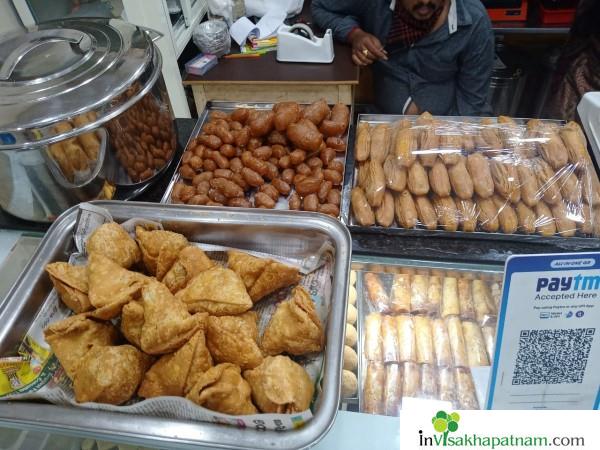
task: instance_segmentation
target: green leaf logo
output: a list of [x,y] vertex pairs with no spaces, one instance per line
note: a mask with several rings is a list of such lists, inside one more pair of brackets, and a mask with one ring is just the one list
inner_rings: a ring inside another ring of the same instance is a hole
[[455,432],[458,430],[460,418],[460,415],[456,412],[449,414],[444,411],[438,411],[432,419],[432,423],[433,427],[436,432],[443,433],[443,445],[446,446],[447,440],[447,436],[449,432]]

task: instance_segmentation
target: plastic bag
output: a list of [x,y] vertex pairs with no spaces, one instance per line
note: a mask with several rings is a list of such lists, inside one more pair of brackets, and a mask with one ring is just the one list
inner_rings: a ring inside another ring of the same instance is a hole
[[233,0],[207,0],[208,3],[209,15],[210,18],[222,18],[230,27],[233,22]]
[[283,4],[287,1],[288,3],[286,10],[288,18],[298,14],[302,11],[304,0],[249,0],[245,0],[246,14],[249,17],[255,16],[256,17],[262,17],[270,10],[274,8],[282,8]]

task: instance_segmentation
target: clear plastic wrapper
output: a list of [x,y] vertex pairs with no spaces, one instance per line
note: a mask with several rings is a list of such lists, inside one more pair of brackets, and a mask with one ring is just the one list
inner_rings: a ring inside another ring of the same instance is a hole
[[475,388],[470,370],[466,368],[458,367],[454,369],[456,384],[457,401],[456,399],[457,409],[472,410],[480,409],[479,403],[476,395]]
[[468,358],[466,350],[466,345],[461,322],[458,316],[450,316],[446,318],[446,322],[450,343],[450,347],[452,352],[454,365],[461,367],[468,367]]
[[368,361],[383,361],[383,351],[381,330],[382,326],[382,315],[376,311],[367,315],[364,326],[365,333],[364,342],[364,353]]
[[439,367],[438,373],[439,389],[439,396],[440,400],[445,401],[449,401],[455,404],[457,395],[456,384],[454,373],[454,369],[450,367]]
[[437,366],[450,366],[453,364],[453,360],[449,337],[445,321],[439,317],[432,320],[432,334],[434,346],[436,362]]
[[398,339],[398,358],[400,362],[412,361],[416,361],[416,348],[415,327],[412,316],[408,315],[399,315],[395,317]]
[[383,283],[383,281],[378,273],[368,272],[364,274],[364,283],[366,287],[367,297],[375,310],[381,312],[388,312],[390,300]]
[[363,412],[374,414],[384,414],[384,402],[385,368],[383,363],[375,361],[370,361],[367,366],[362,399]]
[[421,385],[420,380],[420,366],[413,362],[403,362],[402,365],[402,398],[414,398],[418,397]]
[[411,277],[411,312],[416,313],[426,313],[431,310],[428,295],[428,276],[417,274]]
[[428,295],[429,313],[436,315],[440,309],[442,305],[442,300],[443,296],[442,292],[442,277],[433,275],[429,277]]
[[421,385],[420,392],[420,397],[425,398],[432,399],[436,399],[439,397],[438,384],[438,373],[436,366],[429,364],[422,364],[420,367],[421,371],[420,376]]
[[460,278],[458,281],[458,294],[460,309],[460,315],[462,319],[470,320],[474,320],[476,316],[473,301],[471,284],[471,280],[464,278]]
[[393,313],[406,313],[410,312],[411,302],[410,275],[404,274],[395,274],[393,277],[391,293],[390,308]]
[[450,315],[460,315],[460,306],[458,294],[458,282],[457,278],[453,277],[444,277],[443,282],[443,288],[442,305],[440,314],[442,317],[446,317]]
[[399,362],[398,353],[398,335],[396,329],[396,322],[394,316],[385,315],[382,320],[381,327],[383,361],[386,363]]
[[431,321],[431,317],[418,315],[413,317],[416,342],[416,346],[417,362],[423,364],[435,364],[435,356],[433,344]]
[[475,323],[471,321],[462,321],[463,334],[465,341],[468,361],[470,367],[477,366],[489,366],[490,364],[482,331],[480,327]]
[[490,285],[490,293],[497,311],[500,309],[500,304],[502,292],[502,283],[499,281],[493,281]]
[[400,408],[402,396],[402,373],[400,365],[395,363],[385,365],[385,382],[383,394],[383,398],[385,415],[392,416],[398,416]]
[[496,325],[489,324],[482,327],[481,329],[485,344],[485,346],[488,356],[490,364],[493,364],[495,346],[496,332]]
[[[464,118],[434,117],[426,113],[416,117],[407,117],[391,124],[381,123],[386,117],[378,116],[376,123],[360,122],[357,136],[356,153],[360,168],[354,184],[366,193],[367,204],[361,204],[351,223],[369,227],[368,221],[360,219],[374,214],[383,202],[386,190],[392,194],[394,202],[388,200],[380,226],[452,231],[515,234],[538,234],[543,236],[580,237],[596,237],[595,218],[592,207],[600,204],[600,184],[587,150],[585,135],[575,122],[565,124],[553,121],[511,119],[507,117],[491,118]],[[380,143],[386,142],[390,135],[388,152],[379,144],[375,153],[366,150],[369,137]],[[395,220],[391,220],[393,207]]]
[[495,303],[491,296],[489,289],[486,282],[482,280],[472,280],[472,293],[474,308],[475,308],[476,318],[479,323],[484,323],[490,316],[494,316],[497,312]]

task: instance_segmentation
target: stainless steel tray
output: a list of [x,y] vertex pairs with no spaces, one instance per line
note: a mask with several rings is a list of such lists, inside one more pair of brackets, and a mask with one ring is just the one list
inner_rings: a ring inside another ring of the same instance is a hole
[[[242,429],[218,424],[99,411],[34,402],[0,402],[0,425],[15,428],[41,430],[73,435],[116,440],[154,447],[195,449],[199,446],[244,449],[298,449],[313,445],[326,434],[334,422],[339,405],[351,244],[349,232],[339,221],[321,214],[312,213],[169,205],[133,202],[98,201],[93,204],[107,209],[118,223],[133,217],[159,221],[168,229],[185,234],[189,240],[266,252],[284,244],[299,254],[316,253],[325,244],[331,245],[335,251],[333,274],[331,308],[326,329],[325,363],[322,378],[322,395],[315,407],[313,419],[301,429],[283,432]],[[73,207],[61,215],[53,224],[25,269],[5,299],[0,305],[0,355],[8,355],[15,351],[53,285],[44,271],[45,265],[53,261],[66,261],[74,249],[73,236],[78,216],[78,207]]]
[[[345,168],[345,175],[343,184],[340,211],[341,220],[348,226],[352,234],[359,234],[391,236],[451,239],[473,239],[489,241],[502,241],[508,244],[513,243],[517,246],[521,243],[525,243],[544,246],[550,246],[567,251],[576,251],[591,250],[600,248],[600,238],[576,236],[572,237],[551,236],[547,237],[536,235],[493,233],[477,231],[468,233],[459,231],[451,232],[440,230],[427,230],[423,228],[405,229],[394,226],[388,228],[375,225],[370,227],[364,227],[354,223],[351,210],[351,192],[356,183],[356,162],[354,158],[355,133],[356,127],[351,130],[348,140],[348,153],[353,156],[347,158]],[[359,114],[355,123],[366,122],[371,124],[390,123],[404,118],[412,120],[418,116],[387,115],[376,114]],[[450,116],[446,119],[464,120],[466,118]],[[516,123],[524,123],[527,119],[515,118]],[[547,122],[564,123],[564,121],[554,120],[544,120]]]
[[[248,108],[265,110],[273,107],[275,103],[254,102],[250,103],[246,102],[209,102],[203,112],[199,115],[197,123],[192,131],[184,149],[184,153],[187,148],[190,141],[199,135],[209,116],[212,111],[218,111],[231,112],[237,108]],[[179,172],[179,168],[181,164],[181,157],[177,162],[176,168],[172,178],[168,185],[160,203],[167,204],[171,204],[171,195],[174,185],[181,180]],[[344,137],[347,143],[346,150],[341,156],[336,156],[346,167],[349,158],[349,153],[353,147],[350,146],[350,136],[352,135],[353,121],[353,107],[351,104],[350,109],[350,121],[348,129]],[[343,179],[340,187],[342,190],[348,179],[354,179],[352,173],[345,170]],[[340,204],[340,219],[342,212],[342,204]]]

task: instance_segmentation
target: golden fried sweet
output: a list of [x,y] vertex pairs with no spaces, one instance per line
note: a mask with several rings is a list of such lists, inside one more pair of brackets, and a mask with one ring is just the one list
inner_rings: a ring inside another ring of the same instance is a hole
[[77,266],[69,264],[65,262],[57,262],[46,265],[46,270],[61,300],[72,310],[76,313],[81,313],[93,309],[88,297],[88,289],[87,268],[84,266]]
[[107,257],[99,253],[90,253],[88,261],[88,282],[89,286],[88,295],[90,302],[96,309],[91,316],[101,319],[108,320],[120,315],[123,305],[138,297],[143,286],[150,279],[142,274],[125,269]]
[[207,257],[205,253],[200,248],[193,246],[188,246],[179,252],[177,259],[162,279],[162,282],[174,293],[184,288],[190,280],[200,273],[213,267],[215,263]]
[[247,381],[242,378],[239,366],[228,363],[223,363],[209,369],[200,376],[197,382],[186,396],[186,398],[199,405],[208,409],[226,414],[237,415],[243,415],[256,414],[258,411],[251,401],[251,388]]
[[215,267],[200,273],[189,282],[186,288],[177,292],[176,297],[185,303],[190,312],[207,312],[212,315],[219,316],[240,314],[249,310],[253,305],[242,280],[234,271],[216,265]]
[[136,243],[120,225],[114,222],[110,222],[102,225],[95,230],[87,240],[86,247],[88,254],[97,253],[104,255],[126,269],[130,267],[141,260],[141,252]]
[[106,403],[118,405],[127,401],[134,395],[151,360],[150,358],[131,345],[122,345],[120,346],[94,346],[85,354],[73,379],[73,385],[76,401],[80,403],[91,402]]
[[162,356],[145,374],[138,391],[139,397],[148,398],[162,396],[183,396],[186,391],[192,388],[199,375],[213,366],[212,358],[206,346],[204,331],[199,329],[190,340],[174,353]]
[[44,337],[66,372],[66,373],[72,380],[84,355],[94,346],[106,346],[113,345],[117,342],[118,335],[117,331],[111,323],[99,322],[86,318],[84,314],[79,314],[51,324],[44,331]]
[[276,355],[284,352],[293,355],[300,355],[308,353],[322,351],[324,344],[324,334],[322,325],[316,312],[314,303],[309,293],[302,287],[298,286],[292,292],[290,299],[280,303],[268,324],[262,338],[261,347],[267,355]]
[[240,275],[253,302],[257,302],[264,297],[280,289],[294,284],[300,281],[299,269],[288,266],[273,260],[255,257],[246,253],[235,251],[228,251],[228,264],[231,269]]
[[257,343],[258,337],[257,316],[256,312],[250,311],[238,316],[209,316],[207,330],[207,346],[217,363],[229,362],[240,366],[242,370],[256,367],[263,361],[263,355]]
[[177,258],[177,256],[182,249],[188,245],[188,241],[183,235],[169,231],[163,230],[147,230],[140,226],[136,226],[136,233],[137,241],[142,253],[142,259],[146,268],[150,274],[156,275],[159,280],[165,275]]
[[286,356],[279,355],[274,357],[269,356],[265,358],[261,365],[251,370],[244,371],[243,375],[250,385],[252,390],[252,399],[262,413],[269,413],[290,414],[304,411],[308,409],[314,393],[314,385],[304,368]]
[[150,281],[142,290],[142,304],[144,311],[144,322],[141,329],[140,340],[140,348],[146,353],[154,355],[169,353],[176,350],[189,340],[199,327],[199,321],[189,313],[185,305],[174,297],[165,285],[156,281]]

